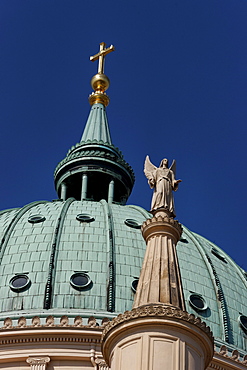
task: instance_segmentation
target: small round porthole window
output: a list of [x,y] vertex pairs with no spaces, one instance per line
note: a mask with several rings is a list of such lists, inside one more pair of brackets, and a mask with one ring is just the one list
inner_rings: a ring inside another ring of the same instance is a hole
[[74,289],[80,290],[89,287],[89,286],[92,282],[88,274],[80,272],[77,272],[72,275],[70,279],[70,283]]
[[137,287],[139,280],[138,279],[135,279],[132,281],[131,288],[134,293],[136,293]]
[[27,275],[23,274],[20,274],[15,276],[10,279],[9,285],[12,291],[19,292],[23,291],[29,287],[31,282]]
[[77,220],[81,222],[88,222],[86,223],[93,222],[95,220],[94,217],[91,216],[87,214],[78,214],[76,217]]
[[33,215],[28,218],[28,222],[33,224],[38,223],[45,221],[46,218],[42,215],[40,214],[36,214],[38,215]]
[[238,320],[239,320],[240,325],[242,328],[243,329],[246,331],[247,331],[247,316],[241,315],[240,315]]
[[207,309],[207,305],[204,299],[201,295],[197,294],[191,294],[189,297],[189,302],[192,307],[193,308],[198,311],[202,311]]
[[128,226],[136,229],[140,229],[141,228],[141,224],[137,221],[133,219],[127,219],[123,222]]

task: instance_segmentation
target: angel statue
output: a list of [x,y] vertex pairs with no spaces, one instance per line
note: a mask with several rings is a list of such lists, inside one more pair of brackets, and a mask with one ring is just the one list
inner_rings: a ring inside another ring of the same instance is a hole
[[176,172],[176,163],[174,159],[169,169],[168,162],[166,158],[161,161],[159,168],[153,165],[150,160],[147,154],[145,161],[144,168],[144,172],[148,180],[148,182],[151,188],[154,188],[151,207],[151,211],[163,208],[168,211],[171,217],[175,217],[174,199],[173,198],[172,190],[175,191],[178,189],[178,184],[183,180],[175,180]]

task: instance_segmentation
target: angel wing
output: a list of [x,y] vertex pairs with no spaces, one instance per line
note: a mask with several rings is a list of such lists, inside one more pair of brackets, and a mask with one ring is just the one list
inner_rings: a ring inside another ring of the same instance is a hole
[[144,167],[144,171],[145,175],[149,181],[150,180],[154,178],[153,177],[154,171],[158,168],[152,164],[148,155],[147,155],[145,160]]
[[176,160],[173,159],[173,161],[169,169],[173,171],[175,180],[176,178]]

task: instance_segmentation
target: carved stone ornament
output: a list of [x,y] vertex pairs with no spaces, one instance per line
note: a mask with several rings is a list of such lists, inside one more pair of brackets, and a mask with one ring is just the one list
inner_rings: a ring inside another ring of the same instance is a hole
[[60,325],[63,326],[68,326],[69,321],[68,316],[65,315],[61,317],[60,321]]
[[109,368],[105,361],[103,360],[105,359],[97,358],[96,358],[95,362],[97,365],[99,370],[108,370]]
[[32,321],[32,325],[35,327],[39,327],[40,325],[40,318],[38,316],[34,316],[36,317],[33,317]]
[[76,316],[74,320],[74,326],[78,326],[78,327],[83,325],[83,321],[81,316]]
[[6,318],[4,321],[3,329],[4,327],[4,329],[7,328],[12,328],[12,320],[10,318]]
[[45,370],[47,366],[47,365],[50,361],[50,358],[47,356],[36,356],[34,357],[30,357],[25,361],[31,366],[31,370]]
[[208,336],[213,342],[213,335],[209,327],[198,317],[194,317],[196,315],[190,314],[175,307],[162,305],[148,305],[146,306],[138,307],[119,315],[107,324],[103,330],[102,337],[103,341],[107,334],[115,327],[125,322],[140,318],[155,317],[163,318],[163,319],[167,318],[171,318],[178,319],[184,321],[189,322],[194,325],[195,325],[205,332]]
[[18,322],[18,326],[21,327],[26,327],[26,318],[24,317],[20,317],[22,318],[19,318]]

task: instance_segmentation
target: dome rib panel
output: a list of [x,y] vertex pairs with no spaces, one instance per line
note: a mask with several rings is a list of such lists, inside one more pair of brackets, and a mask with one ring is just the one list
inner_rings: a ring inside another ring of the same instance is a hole
[[[49,268],[46,286],[45,289],[44,304],[44,308],[46,309],[50,309],[51,307],[52,293],[54,283],[54,279],[56,270],[56,256],[58,252],[59,244],[61,236],[63,226],[67,211],[71,204],[71,203],[76,200],[74,198],[70,198],[65,201],[57,221],[57,225],[56,226],[52,244],[50,257]],[[54,270],[54,275],[53,273]]]
[[18,222],[27,211],[31,208],[39,204],[43,204],[48,202],[46,201],[37,201],[30,203],[21,208],[14,217],[7,228],[1,241],[0,248],[0,265],[1,265],[2,260],[7,244],[12,233],[15,227]]
[[[183,265],[183,259],[180,250],[180,241],[177,246],[179,264],[182,278],[183,290],[187,290],[187,296],[192,290],[194,293],[198,293],[205,297],[209,304],[211,310],[212,310],[211,314],[213,317],[213,321],[219,325],[214,325],[214,335],[221,337],[224,332],[223,321],[222,313],[217,302],[217,286],[215,285],[214,276],[209,264],[208,260],[206,258],[204,250],[195,235],[183,225],[183,232],[192,243],[192,247],[190,252],[184,253],[186,259]],[[212,287],[212,291],[208,290],[204,292],[203,285],[203,281],[205,281],[207,274],[211,277],[206,283]],[[186,308],[188,312],[195,313],[191,308],[187,301],[187,297],[185,295],[186,304]],[[195,267],[197,267],[197,275],[194,274],[191,278],[187,275],[194,271]],[[200,313],[204,321],[208,322],[208,318],[206,317],[204,313]],[[203,263],[199,264],[201,262],[199,258],[195,258],[195,252],[197,252]],[[189,247],[190,243],[185,246],[185,249]]]

